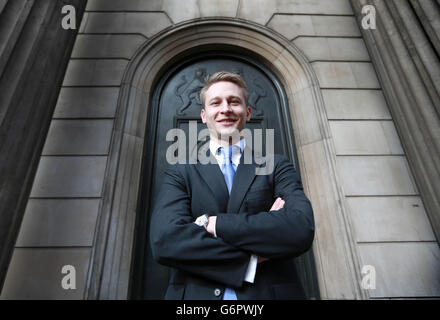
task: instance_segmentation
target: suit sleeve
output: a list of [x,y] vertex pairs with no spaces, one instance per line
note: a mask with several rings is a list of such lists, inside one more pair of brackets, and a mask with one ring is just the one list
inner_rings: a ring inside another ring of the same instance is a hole
[[276,162],[274,170],[274,198],[281,197],[285,202],[284,208],[276,211],[262,212],[255,214],[244,213],[236,214],[218,214],[216,226],[217,235],[232,245],[266,258],[287,258],[297,256],[307,251],[311,246],[314,236],[314,221],[312,208],[310,203],[303,191],[302,186],[293,166],[284,156]]
[[195,224],[191,214],[190,197],[183,177],[176,166],[169,166],[164,175],[164,180],[155,206],[152,215],[150,227],[150,241],[154,258],[158,263],[175,268],[233,287],[241,287],[243,282],[250,257],[250,254],[227,243],[222,239],[213,237],[202,227]]

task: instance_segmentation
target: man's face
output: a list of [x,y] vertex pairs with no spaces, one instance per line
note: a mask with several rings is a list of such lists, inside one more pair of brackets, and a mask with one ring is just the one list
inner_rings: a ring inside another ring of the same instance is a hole
[[220,139],[222,135],[225,138],[244,129],[246,122],[250,121],[251,113],[251,108],[245,105],[245,98],[242,89],[234,83],[225,81],[221,81],[211,85],[205,95],[205,107],[201,111],[202,122],[207,125],[208,129],[210,130],[211,138],[215,138]]

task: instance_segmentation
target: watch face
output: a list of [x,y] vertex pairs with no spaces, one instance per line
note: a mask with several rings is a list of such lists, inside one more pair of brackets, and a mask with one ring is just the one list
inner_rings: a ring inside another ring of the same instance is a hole
[[205,225],[206,226],[208,222],[208,219],[207,215],[203,215],[202,218],[203,216],[202,221],[204,226]]
[[196,219],[195,223],[200,226],[206,226],[206,225],[208,222],[208,216],[205,214],[200,216]]

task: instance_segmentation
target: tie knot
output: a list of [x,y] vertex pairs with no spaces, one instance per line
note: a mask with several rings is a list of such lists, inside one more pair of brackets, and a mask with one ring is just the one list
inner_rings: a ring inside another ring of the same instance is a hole
[[219,147],[218,152],[219,154],[223,155],[223,156],[225,160],[228,159],[231,161],[232,161],[232,158],[233,150],[238,147],[234,145],[226,148],[222,147]]

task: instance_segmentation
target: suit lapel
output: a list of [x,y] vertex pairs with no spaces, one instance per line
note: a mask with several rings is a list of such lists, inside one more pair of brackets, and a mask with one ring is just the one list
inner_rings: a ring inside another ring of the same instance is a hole
[[210,188],[216,200],[218,208],[220,212],[226,212],[229,197],[227,187],[225,182],[224,177],[216,160],[214,156],[213,156],[208,149],[210,156],[210,163],[206,164],[197,163],[196,167],[200,174],[202,178]]
[[234,180],[229,199],[227,210],[229,212],[233,212],[238,213],[239,209],[250,186],[254,180],[256,175],[255,173],[257,165],[255,164],[253,152],[252,154],[252,161],[249,165],[244,163],[245,153],[248,152],[252,152],[246,145],[245,151],[242,155],[240,159],[240,164],[237,169]]

